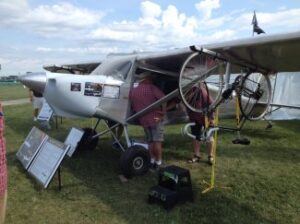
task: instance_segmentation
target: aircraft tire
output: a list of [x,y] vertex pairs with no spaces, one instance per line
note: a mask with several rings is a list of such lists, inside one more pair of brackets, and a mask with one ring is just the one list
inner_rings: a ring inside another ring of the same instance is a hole
[[95,149],[98,143],[98,137],[93,139],[91,139],[91,136],[95,135],[98,133],[91,128],[84,128],[84,133],[81,139],[78,144],[76,151],[87,151],[87,150],[91,151]]
[[120,162],[120,166],[122,174],[126,177],[129,178],[133,176],[139,176],[144,174],[148,171],[150,162],[150,156],[148,150],[141,146],[136,145],[130,147],[121,155]]

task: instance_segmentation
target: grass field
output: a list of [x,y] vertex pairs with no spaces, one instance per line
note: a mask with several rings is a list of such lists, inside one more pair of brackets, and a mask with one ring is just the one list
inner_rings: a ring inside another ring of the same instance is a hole
[[18,83],[12,83],[14,84],[9,83],[11,84],[1,84],[0,87],[0,102],[3,101],[8,100],[12,100],[24,98],[28,98],[29,96],[28,89],[23,88],[23,85],[22,85]]
[[[58,189],[57,177],[50,183],[49,189],[44,189],[25,172],[15,155],[34,123],[31,118],[32,106],[28,104],[24,106],[9,106],[4,108],[6,124],[7,158],[9,173],[9,194],[6,221],[10,223],[149,223],[280,223],[300,223],[300,132],[300,121],[276,122],[272,130],[264,130],[266,123],[262,122],[249,123],[243,133],[251,139],[251,145],[247,146],[234,145],[230,143],[234,136],[231,132],[219,132],[217,154],[216,189],[206,194],[200,194],[206,187],[204,180],[209,181],[210,175],[210,168],[206,163],[188,164],[184,161],[190,156],[191,148],[191,141],[180,134],[181,125],[167,127],[164,148],[164,158],[166,163],[178,165],[189,169],[192,176],[193,189],[196,195],[194,203],[187,203],[179,205],[169,212],[157,205],[148,205],[146,201],[148,189],[156,183],[156,174],[148,172],[145,176],[133,178],[127,183],[121,183],[118,178],[120,152],[110,148],[111,141],[109,135],[102,137],[95,151],[78,154],[71,158],[64,160],[62,169],[63,187],[60,193]],[[50,136],[63,141],[71,126],[82,127],[91,126],[94,121],[90,120],[70,120],[64,119],[62,125],[47,132]],[[130,127],[132,137],[140,139],[144,136],[139,127]],[[231,125],[232,121],[226,120],[221,123]]]

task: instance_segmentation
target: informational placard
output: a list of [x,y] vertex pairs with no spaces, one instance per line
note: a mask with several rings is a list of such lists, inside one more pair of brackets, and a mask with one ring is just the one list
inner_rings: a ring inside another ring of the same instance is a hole
[[27,169],[37,153],[42,144],[47,140],[48,136],[43,132],[37,128],[35,127],[33,127],[18,151],[16,155],[20,162],[21,162],[25,169]]
[[70,146],[49,137],[43,144],[32,162],[28,170],[28,171],[39,183],[43,185],[44,188],[47,188],[50,182],[59,166],[68,150]]
[[87,82],[86,81],[85,86],[84,95],[87,96],[91,96],[100,97],[102,95],[102,91],[103,89],[102,84],[99,83]]
[[73,126],[67,137],[64,143],[66,145],[70,145],[70,148],[67,153],[68,156],[71,157],[75,151],[79,141],[80,141],[84,133],[85,132],[81,129],[75,128]]
[[45,100],[44,102],[37,119],[40,121],[48,121],[50,120],[52,115],[53,115],[53,111],[49,105]]

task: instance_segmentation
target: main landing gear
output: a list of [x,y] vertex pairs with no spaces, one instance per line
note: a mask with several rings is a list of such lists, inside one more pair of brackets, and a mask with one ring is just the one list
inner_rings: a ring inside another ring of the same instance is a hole
[[150,155],[148,150],[145,144],[136,143],[130,140],[128,134],[127,126],[124,126],[124,135],[126,140],[127,146],[122,145],[119,140],[112,131],[116,127],[122,124],[116,124],[99,133],[96,132],[96,128],[97,128],[100,121],[99,118],[94,128],[84,128],[84,134],[80,142],[79,142],[77,150],[94,150],[98,143],[99,137],[109,132],[110,132],[115,141],[119,145],[122,152],[120,159],[120,166],[121,172],[125,177],[129,178],[133,176],[137,176],[145,174],[149,170],[150,160]]

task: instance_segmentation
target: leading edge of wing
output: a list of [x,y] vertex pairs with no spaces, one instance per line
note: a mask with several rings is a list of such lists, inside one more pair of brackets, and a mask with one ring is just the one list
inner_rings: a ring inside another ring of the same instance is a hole
[[48,71],[58,73],[78,74],[89,74],[102,63],[100,62],[86,62],[82,63],[67,64],[61,65],[44,65],[43,68]]

